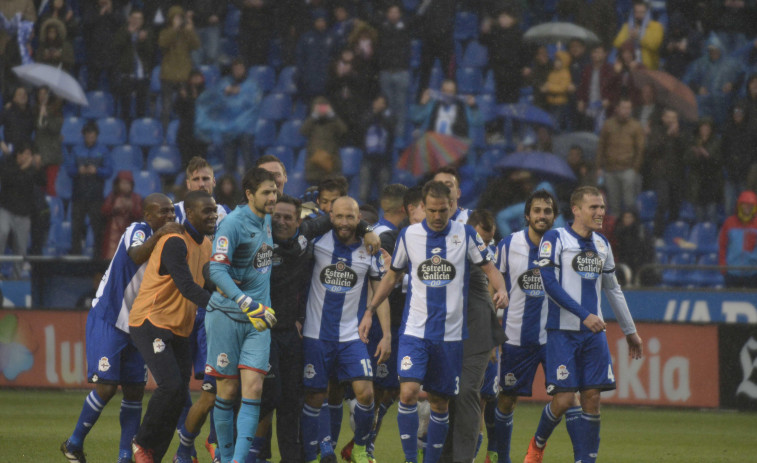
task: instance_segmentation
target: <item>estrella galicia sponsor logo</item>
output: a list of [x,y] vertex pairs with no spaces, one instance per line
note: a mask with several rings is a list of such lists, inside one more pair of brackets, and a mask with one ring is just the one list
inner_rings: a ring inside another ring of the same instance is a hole
[[267,243],[263,243],[255,255],[253,261],[253,268],[260,273],[264,274],[268,272],[272,266],[273,258],[273,248],[269,245]]
[[517,281],[519,286],[526,296],[535,297],[544,297],[545,293],[542,282],[539,269],[535,268],[528,270],[519,276]]
[[424,261],[418,266],[417,275],[420,281],[427,286],[436,287],[443,287],[450,283],[456,276],[456,269],[452,263],[435,254],[431,258]]
[[356,286],[358,280],[358,276],[356,272],[345,263],[340,261],[335,264],[328,265],[320,272],[320,280],[328,291],[336,293],[344,293]]
[[601,257],[595,251],[583,251],[575,256],[572,262],[572,269],[584,279],[596,280],[600,276],[604,263]]

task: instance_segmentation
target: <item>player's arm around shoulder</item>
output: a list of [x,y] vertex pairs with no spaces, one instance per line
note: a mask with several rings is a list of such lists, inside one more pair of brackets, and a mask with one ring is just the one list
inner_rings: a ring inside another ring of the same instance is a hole
[[[185,230],[181,224],[174,222],[168,222],[156,231],[148,238],[144,240],[145,230],[140,230],[135,227],[131,237],[127,237],[129,240],[127,253],[135,264],[140,265],[147,261],[159,240],[163,237],[172,234],[183,234]],[[140,233],[142,238],[140,241]]]

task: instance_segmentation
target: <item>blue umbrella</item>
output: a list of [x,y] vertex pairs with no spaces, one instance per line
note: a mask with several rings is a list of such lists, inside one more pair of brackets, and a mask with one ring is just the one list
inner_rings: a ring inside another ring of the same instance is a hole
[[547,112],[533,105],[522,103],[515,104],[509,104],[498,106],[498,114],[506,119],[518,120],[522,122],[543,125],[554,129],[555,123],[551,115]]
[[576,182],[576,177],[572,170],[564,159],[556,155],[549,153],[532,151],[534,152],[520,152],[511,154],[506,156],[494,166],[506,170],[513,169],[526,170],[534,173],[540,176],[558,181],[569,181]]

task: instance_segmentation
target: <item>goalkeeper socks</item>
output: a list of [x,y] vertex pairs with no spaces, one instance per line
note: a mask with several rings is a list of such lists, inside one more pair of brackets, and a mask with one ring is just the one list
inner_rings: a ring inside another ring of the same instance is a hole
[[513,413],[502,413],[497,407],[495,410],[495,429],[497,446],[496,450],[498,454],[498,463],[510,463],[510,453],[511,439],[513,427]]
[[343,417],[343,407],[342,403],[334,405],[330,404],[328,406],[329,411],[330,427],[330,431],[331,443],[332,447],[336,448],[340,433]]
[[233,461],[239,462],[243,462],[247,457],[257,429],[260,411],[260,399],[249,399],[243,398],[237,419],[237,436]]
[[182,423],[179,428],[178,435],[179,433],[179,446],[176,454],[180,456],[190,457],[194,448],[194,441],[198,433],[192,433],[187,430],[184,423]]
[[556,427],[562,419],[557,417],[551,411],[550,403],[548,403],[543,410],[535,435],[535,440],[537,447],[542,448],[546,445],[548,439]]
[[305,462],[310,462],[316,460],[320,439],[319,431],[320,423],[320,416],[323,410],[319,407],[312,407],[305,402],[301,416],[301,428],[304,451],[304,458]]
[[220,452],[221,460],[225,462],[232,460],[234,449],[234,409],[233,411],[234,401],[223,399],[217,396],[215,402],[215,406],[213,411],[215,422],[216,433],[218,442],[217,452]]
[[120,456],[124,456],[130,459],[132,454],[132,450],[131,443],[139,428],[140,424],[142,409],[142,401],[132,401],[122,400],[119,418],[121,429],[121,433],[119,445],[120,452]]
[[434,462],[439,462],[449,427],[449,412],[439,413],[432,410],[429,422],[427,436],[427,446],[423,461]]
[[108,403],[97,395],[96,390],[92,390],[85,399],[81,412],[73,433],[68,440],[72,448],[78,450],[82,449],[84,440],[91,429],[97,421],[104,407]]
[[579,454],[576,461],[580,461],[583,463],[594,463],[597,457],[600,439],[600,414],[594,415],[583,412],[579,420],[579,429],[581,445]]
[[354,439],[355,445],[366,446],[370,438],[374,415],[374,401],[367,405],[364,405],[359,402],[355,404],[354,414],[355,428]]
[[398,407],[398,414],[397,418],[402,447],[405,455],[405,462],[417,463],[417,449],[418,445],[417,440],[417,436],[419,421],[417,404],[409,405],[399,402]]
[[484,411],[484,420],[487,436],[487,452],[497,452],[497,438],[495,428],[495,410],[497,410],[497,403],[495,399],[486,404]]
[[574,453],[574,461],[579,460],[582,449],[581,423],[580,423],[582,411],[581,406],[575,406],[567,410],[565,414],[566,424],[566,428],[572,442]]

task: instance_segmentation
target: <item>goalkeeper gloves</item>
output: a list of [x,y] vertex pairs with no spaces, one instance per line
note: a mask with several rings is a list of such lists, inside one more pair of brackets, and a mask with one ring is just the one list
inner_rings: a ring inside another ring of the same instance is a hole
[[256,306],[252,306],[253,302],[252,298],[243,294],[237,298],[236,301],[241,311],[246,314],[249,320],[257,331],[264,331],[272,327],[276,324],[276,319],[274,310],[260,303]]

